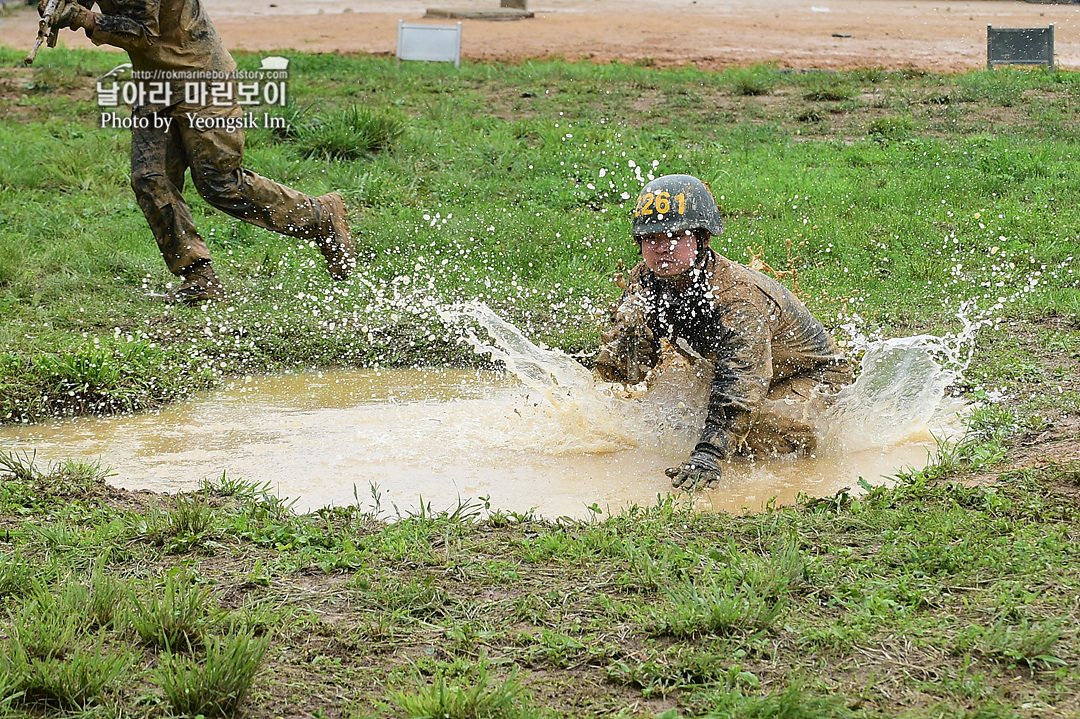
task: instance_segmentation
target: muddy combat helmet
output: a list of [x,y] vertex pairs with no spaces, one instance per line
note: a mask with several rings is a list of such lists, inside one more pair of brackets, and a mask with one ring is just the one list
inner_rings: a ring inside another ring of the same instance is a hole
[[639,243],[642,236],[664,232],[673,233],[689,230],[706,230],[711,237],[722,233],[722,221],[718,207],[710,191],[702,181],[692,176],[679,174],[662,176],[648,183],[639,194],[632,216],[632,234]]

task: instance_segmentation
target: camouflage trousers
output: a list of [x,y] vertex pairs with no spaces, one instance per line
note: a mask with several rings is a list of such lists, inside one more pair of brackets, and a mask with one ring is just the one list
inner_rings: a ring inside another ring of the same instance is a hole
[[[140,128],[133,122],[131,154],[131,185],[169,270],[179,276],[184,269],[211,258],[207,246],[195,227],[190,209],[182,195],[186,170],[190,169],[193,184],[202,198],[221,211],[251,224],[289,236],[305,239],[316,237],[322,212],[316,199],[242,168],[244,137],[242,128],[226,129],[228,122],[237,123],[243,113],[238,105],[223,107],[192,107],[181,104],[161,111],[137,107],[132,115],[147,118],[147,127]],[[193,123],[188,116],[188,112],[202,121]],[[168,129],[164,129],[164,119],[171,120]]]
[[820,432],[820,423],[826,410],[833,404],[836,392],[853,381],[851,365],[844,363],[796,375],[777,382],[770,389],[767,397],[751,415],[749,431],[739,449],[739,453],[759,455],[805,454],[815,450]]

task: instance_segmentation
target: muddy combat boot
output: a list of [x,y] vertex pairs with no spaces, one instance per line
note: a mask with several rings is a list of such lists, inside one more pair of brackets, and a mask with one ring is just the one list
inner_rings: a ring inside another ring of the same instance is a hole
[[193,305],[206,301],[224,301],[226,297],[224,288],[208,261],[195,265],[183,271],[184,281],[177,287],[168,291],[164,296],[164,300],[170,304],[182,304]]
[[343,199],[339,193],[333,192],[316,198],[323,212],[323,221],[320,235],[316,240],[319,248],[326,261],[329,273],[336,280],[344,280],[350,275],[356,263],[356,252],[354,240],[347,221],[347,212]]

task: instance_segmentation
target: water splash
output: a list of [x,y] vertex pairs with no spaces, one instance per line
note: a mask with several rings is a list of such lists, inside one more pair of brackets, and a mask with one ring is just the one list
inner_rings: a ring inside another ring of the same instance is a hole
[[840,392],[836,402],[824,416],[822,445],[826,451],[840,452],[891,446],[904,441],[956,436],[964,431],[958,420],[967,403],[960,397],[950,395],[949,390],[960,383],[973,355],[977,333],[982,327],[993,323],[990,318],[972,319],[973,303],[962,303],[957,314],[962,329],[957,333],[938,336],[929,334],[871,341],[858,332],[848,329],[856,349],[864,352],[856,382]]
[[[483,340],[470,329],[463,335],[475,350],[501,362],[529,388],[542,393],[561,416],[568,440],[555,443],[563,451],[609,452],[637,445],[670,455],[688,452],[697,440],[705,418],[712,372],[711,364],[684,348],[668,344],[645,389],[626,391],[595,381],[591,373],[563,351],[540,348],[483,303],[468,303],[444,315],[444,319],[469,319],[486,331],[489,339]],[[811,420],[820,434],[819,453],[839,454],[892,446],[911,441],[929,442],[934,437],[959,433],[957,414],[966,404],[948,393],[958,383],[971,358],[976,333],[987,321],[971,322],[960,312],[963,328],[958,334],[942,336],[926,335],[878,340],[856,336],[855,346],[862,355],[856,382],[840,392],[833,401],[775,402],[773,411],[795,415],[802,421]]]
[[822,421],[823,447],[826,451],[851,451],[875,447],[885,447],[914,439],[928,439],[931,434],[941,434],[947,429],[949,421],[963,405],[947,398],[947,389],[959,379],[959,373],[940,363],[937,357],[946,346],[938,336],[920,335],[876,341],[864,353],[856,383],[841,390],[835,404],[827,410]]
[[542,348],[525,337],[519,329],[504,320],[483,303],[467,303],[440,311],[441,318],[450,325],[464,320],[473,321],[486,331],[494,343],[482,341],[471,328],[465,328],[462,336],[476,351],[504,364],[527,388],[543,397],[555,412],[561,432],[549,438],[548,451],[552,453],[605,453],[638,446],[636,439],[621,423],[618,415],[611,412],[611,397],[595,385],[590,371],[561,351]]

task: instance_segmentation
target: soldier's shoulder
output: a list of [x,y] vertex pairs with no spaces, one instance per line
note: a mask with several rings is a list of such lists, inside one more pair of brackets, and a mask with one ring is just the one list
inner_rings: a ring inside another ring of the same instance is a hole
[[779,295],[779,286],[774,280],[747,266],[717,254],[713,266],[713,272],[711,280],[712,290],[719,304],[728,305],[740,302],[748,302],[763,308],[771,302],[776,302]]
[[723,292],[734,291],[741,287],[756,285],[753,276],[753,270],[714,251],[713,256],[708,268],[711,274],[711,281],[714,291]]
[[714,264],[717,274],[725,277],[729,282],[748,283],[753,283],[757,275],[761,274],[746,265],[714,252],[715,257]]

